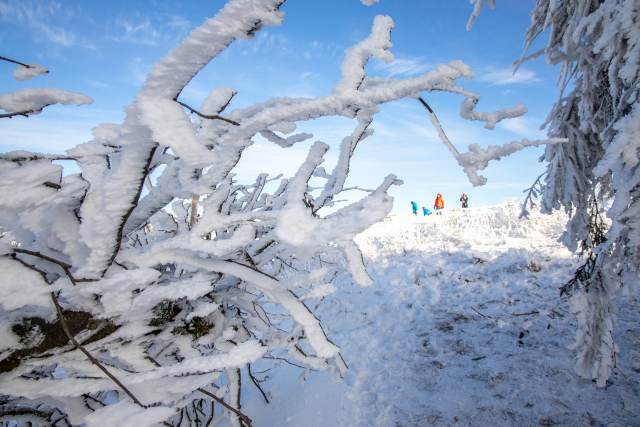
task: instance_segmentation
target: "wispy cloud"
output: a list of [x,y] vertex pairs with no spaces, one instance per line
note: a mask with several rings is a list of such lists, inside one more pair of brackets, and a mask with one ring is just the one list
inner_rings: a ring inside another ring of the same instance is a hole
[[102,122],[112,122],[117,123],[121,121],[124,115],[124,111],[97,108],[93,105],[79,107],[73,106],[53,106],[48,108],[45,113],[27,118],[18,117],[3,124],[3,129],[0,135],[0,151],[25,150],[30,150],[38,152],[59,153],[76,145],[92,139],[91,129]]
[[534,71],[524,68],[520,68],[514,73],[512,68],[491,68],[479,75],[478,80],[484,82],[494,85],[528,84],[540,82],[541,80]]
[[134,57],[129,63],[128,67],[132,80],[135,85],[142,85],[150,71],[153,64],[146,62],[140,57]]
[[117,18],[110,29],[106,37],[108,40],[123,43],[128,43],[149,46],[155,46],[165,43],[172,42],[184,36],[192,26],[189,20],[181,16],[168,14],[155,14],[143,15],[138,12],[133,12]]
[[72,31],[59,25],[54,25],[50,22],[58,22],[66,20],[74,16],[74,11],[67,8],[60,3],[53,1],[38,1],[22,0],[20,1],[11,0],[0,2],[0,21],[7,23],[21,25],[29,27],[33,35],[34,39],[39,40],[43,39],[52,43],[65,47],[78,46],[92,49],[96,47],[86,42],[79,37]]
[[521,137],[530,139],[534,138],[538,139],[542,139],[546,137],[546,132],[540,129],[541,121],[537,119],[529,117],[516,117],[518,118],[507,119],[503,121],[498,125],[511,132]]
[[266,30],[259,32],[255,38],[249,41],[249,43],[246,48],[242,52],[244,55],[265,52],[282,54],[286,54],[292,51],[289,45],[289,40],[284,35]]
[[338,57],[343,55],[345,50],[344,46],[339,45],[335,43],[327,43],[316,40],[313,40],[305,47],[302,53],[303,57],[308,60],[317,59],[322,59],[333,58]]
[[390,76],[408,76],[421,74],[433,68],[433,65],[420,57],[397,57],[392,63],[384,63],[379,61],[375,62],[374,70]]

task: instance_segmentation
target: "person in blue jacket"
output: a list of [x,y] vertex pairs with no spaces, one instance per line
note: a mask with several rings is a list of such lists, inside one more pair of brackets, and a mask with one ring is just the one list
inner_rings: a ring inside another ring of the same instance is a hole
[[411,201],[411,206],[413,214],[417,216],[418,208],[418,206],[416,202],[415,201]]
[[427,216],[431,214],[431,211],[427,208],[424,206],[422,208],[423,216]]

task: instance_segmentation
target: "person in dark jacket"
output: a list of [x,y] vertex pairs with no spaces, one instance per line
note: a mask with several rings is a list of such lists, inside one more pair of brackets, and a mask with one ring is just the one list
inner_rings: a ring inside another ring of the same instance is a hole
[[467,194],[463,192],[460,198],[461,206],[463,208],[468,208],[468,196]]

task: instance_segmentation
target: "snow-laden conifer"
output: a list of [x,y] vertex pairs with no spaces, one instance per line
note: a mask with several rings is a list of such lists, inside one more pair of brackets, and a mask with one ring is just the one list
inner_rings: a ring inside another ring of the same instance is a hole
[[585,377],[596,379],[599,386],[604,386],[616,361],[617,348],[613,341],[615,299],[620,291],[637,292],[640,261],[640,171],[639,163],[640,135],[640,0],[572,0],[560,1],[538,0],[532,13],[532,22],[527,34],[527,47],[540,37],[548,37],[547,46],[522,59],[526,60],[543,55],[550,64],[560,64],[561,95],[548,116],[549,136],[569,139],[567,143],[547,146],[543,159],[548,164],[541,195],[542,209],[548,212],[562,207],[571,217],[563,239],[570,249],[582,251],[586,262],[562,291],[573,295],[572,306],[578,320],[576,347],[578,372]]

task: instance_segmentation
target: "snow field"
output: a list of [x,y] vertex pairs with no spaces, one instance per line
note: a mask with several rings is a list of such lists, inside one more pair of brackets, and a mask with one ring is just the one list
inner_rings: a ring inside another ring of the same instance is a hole
[[330,338],[339,346],[350,369],[342,383],[336,383],[325,373],[303,374],[292,366],[275,373],[267,387],[274,392],[271,406],[253,402],[245,408],[263,425],[345,426],[552,425],[640,425],[640,367],[637,350],[640,339],[637,299],[621,307],[617,338],[621,348],[621,360],[606,390],[574,374],[574,352],[568,348],[574,341],[575,322],[567,301],[558,298],[558,287],[570,278],[578,262],[557,240],[567,218],[560,214],[545,216],[533,212],[529,220],[520,220],[518,204],[510,203],[498,206],[463,210],[452,209],[431,217],[395,216],[356,237],[374,281],[372,288],[360,289],[344,277],[336,281],[337,292],[323,301],[319,313]]

